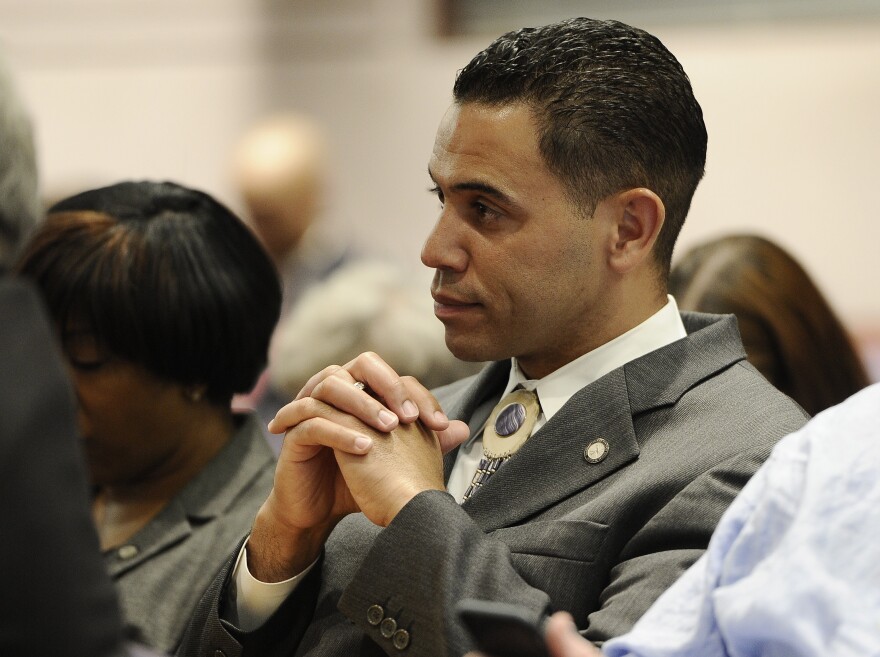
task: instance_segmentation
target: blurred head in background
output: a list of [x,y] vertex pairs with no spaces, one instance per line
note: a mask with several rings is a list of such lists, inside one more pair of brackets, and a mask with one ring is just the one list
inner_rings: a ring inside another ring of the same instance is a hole
[[[303,294],[353,258],[354,254],[344,231],[335,230],[322,219],[327,168],[326,143],[318,122],[302,114],[287,112],[272,115],[257,121],[244,132],[233,151],[232,162],[233,183],[243,200],[243,215],[273,259],[281,280],[283,293],[281,317],[286,318],[296,307]],[[275,386],[271,372],[278,364],[273,349],[269,366],[256,387],[246,395],[236,397],[235,406],[256,409],[266,424],[291,397]]]
[[250,223],[268,251],[279,266],[298,246],[307,230],[314,222],[320,211],[326,163],[324,141],[317,124],[307,117],[296,114],[279,114],[256,123],[243,135],[235,150],[233,160],[233,176],[246,208],[246,220]]
[[681,309],[711,313],[731,313],[736,316],[749,361],[772,383],[795,400],[812,415],[840,402],[868,384],[866,371],[843,325],[804,268],[781,247],[767,239],[753,235],[730,235],[704,243],[689,250],[678,259],[671,273],[669,289]]
[[37,223],[42,215],[38,193],[38,173],[32,127],[27,111],[21,102],[5,64],[0,60],[0,150],[0,274],[7,272],[12,265],[19,245]]

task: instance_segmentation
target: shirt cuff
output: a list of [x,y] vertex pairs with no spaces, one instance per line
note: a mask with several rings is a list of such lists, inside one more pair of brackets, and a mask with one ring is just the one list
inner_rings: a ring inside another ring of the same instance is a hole
[[240,549],[233,571],[230,597],[234,599],[234,604],[230,605],[237,617],[236,619],[230,619],[241,631],[250,632],[255,630],[265,623],[297,587],[304,577],[313,569],[318,559],[313,562],[302,572],[286,580],[273,583],[267,583],[256,579],[248,569],[246,548],[247,540]]

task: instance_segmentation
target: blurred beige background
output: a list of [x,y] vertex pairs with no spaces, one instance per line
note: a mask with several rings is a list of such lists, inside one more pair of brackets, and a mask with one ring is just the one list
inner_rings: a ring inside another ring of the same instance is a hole
[[[238,210],[241,206],[230,183],[229,156],[237,137],[251,121],[276,110],[291,109],[317,115],[328,132],[332,177],[325,218],[364,250],[398,261],[428,282],[429,274],[418,262],[418,249],[436,214],[436,201],[427,191],[426,164],[438,122],[448,104],[454,73],[497,34],[462,37],[439,37],[437,0],[338,0],[275,2],[234,0],[5,0],[0,3],[0,44],[36,117],[44,192],[50,196],[124,178],[165,178],[207,190]],[[880,361],[880,229],[877,218],[880,141],[880,12],[878,18],[787,21],[731,21],[638,23],[658,35],[683,62],[704,110],[710,136],[707,175],[697,195],[679,247],[728,231],[757,231],[780,242],[805,264],[873,359]]]

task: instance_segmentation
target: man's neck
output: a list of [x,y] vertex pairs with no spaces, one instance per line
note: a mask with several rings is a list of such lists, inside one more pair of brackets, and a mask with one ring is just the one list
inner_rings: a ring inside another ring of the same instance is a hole
[[[585,344],[578,350],[571,350],[566,354],[561,352],[552,358],[515,358],[514,363],[525,378],[531,380],[541,380],[563,368],[596,352],[604,354],[617,352],[640,355],[643,349],[650,350],[684,336],[684,331],[674,299],[664,295],[662,302],[653,305],[622,324],[623,328],[610,331],[601,339]],[[619,348],[621,344],[626,345],[623,349]]]
[[559,349],[551,353],[543,353],[539,355],[517,357],[516,361],[523,374],[529,379],[541,379],[581,357],[618,339],[642,324],[655,315],[668,304],[669,297],[664,293],[661,297],[654,297],[640,305],[628,304],[626,308],[617,310],[613,317],[604,317],[591,323],[598,326],[580,341],[575,344],[568,345],[560,344]]

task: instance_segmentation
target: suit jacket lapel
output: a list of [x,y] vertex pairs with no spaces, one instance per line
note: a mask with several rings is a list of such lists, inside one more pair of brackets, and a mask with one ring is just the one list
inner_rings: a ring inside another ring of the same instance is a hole
[[681,313],[689,337],[673,343],[624,365],[633,416],[657,407],[675,404],[683,394],[706,378],[746,358],[734,315],[721,316],[696,313]]

